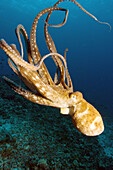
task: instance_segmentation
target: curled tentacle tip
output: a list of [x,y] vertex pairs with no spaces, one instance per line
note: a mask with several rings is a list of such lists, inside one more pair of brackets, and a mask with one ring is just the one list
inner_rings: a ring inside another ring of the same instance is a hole
[[102,24],[105,24],[109,26],[109,31],[111,31],[111,25],[110,24],[106,22],[102,22],[96,19],[95,18],[96,21]]
[[110,28],[109,31],[111,31],[111,26],[108,22],[107,24],[109,27]]
[[103,22],[103,24],[105,24],[109,26],[109,31],[111,31],[111,25],[109,23]]

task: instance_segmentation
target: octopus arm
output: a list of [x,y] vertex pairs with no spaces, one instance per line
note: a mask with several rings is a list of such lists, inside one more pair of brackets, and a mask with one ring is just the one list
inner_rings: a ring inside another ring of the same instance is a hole
[[[58,70],[60,70],[60,82],[63,86],[63,87],[68,89],[70,88],[72,92],[73,90],[73,86],[72,81],[67,68],[66,69],[67,74],[66,75],[67,80],[67,84],[66,86],[65,80],[65,76],[64,72],[65,73],[63,65],[61,60],[56,56],[54,58],[53,56],[53,61],[54,59],[56,66],[57,64],[57,69],[54,80],[56,81],[54,82],[58,82],[58,75],[57,77],[58,73]],[[47,46],[50,52],[56,52],[56,48],[54,42],[47,29],[47,27],[48,25],[53,27],[54,26],[49,24],[48,23],[49,19],[52,12],[53,11],[49,12],[48,16],[47,16],[45,25],[44,30],[45,34],[45,38]],[[55,26],[54,27],[58,27],[62,26],[66,23],[68,14],[68,9],[63,23]]]
[[[45,37],[47,45],[51,53],[53,49],[54,51],[54,48],[52,48],[53,44],[51,44],[55,42],[50,43],[52,42],[51,41],[50,36],[47,29],[47,25],[54,27],[53,26],[54,25],[49,25],[48,23],[50,16],[52,12],[53,11],[50,11],[47,17],[44,30],[45,30]],[[97,18],[82,7],[79,3],[74,0],[59,0],[59,1],[55,3],[54,7],[55,7],[62,2],[66,1],[70,1],[77,5],[77,6],[87,14],[97,21],[98,22],[102,24],[105,24],[109,26],[111,31],[111,27],[109,23],[104,22],[100,22]],[[70,75],[69,74],[67,69],[66,71],[68,76],[66,77],[67,79],[67,83],[69,87],[73,90],[73,87]],[[55,62],[57,61],[58,65],[60,65],[61,68],[61,63],[60,59],[57,59]],[[64,22],[58,26],[63,26],[61,25],[65,24],[67,18],[65,18]],[[57,26],[56,26],[55,27],[59,27]],[[64,82],[63,80],[62,82]]]
[[[56,56],[52,56],[53,59],[57,67],[57,71],[55,75],[55,79],[54,83],[57,84],[61,83],[60,84],[62,87],[62,82],[65,82],[63,81],[64,77],[64,69],[61,59]],[[57,52],[54,42],[47,29],[47,25],[49,17],[48,19],[47,17],[45,26],[44,30],[45,34],[45,40],[48,48],[50,52],[54,53],[58,53]],[[60,71],[60,76],[59,79],[61,80],[58,80],[58,76],[57,75],[58,71]],[[63,86],[64,88],[64,85]]]
[[14,67],[14,65],[10,59],[8,59],[8,63],[11,68],[15,74],[19,77],[19,73],[16,67],[15,65]]
[[[58,82],[59,82],[58,77],[58,71],[60,71],[60,76],[59,80],[60,78],[60,83],[64,80],[65,75],[64,72],[65,72],[64,69],[63,65],[61,60],[56,56],[51,55],[53,56],[52,57],[54,61],[57,66],[57,72],[56,70],[54,81],[55,79],[54,83],[56,84],[60,84]],[[46,32],[45,35],[46,33],[45,37],[46,36],[49,38],[45,38],[47,46],[50,52],[55,53],[57,53],[57,51],[54,43],[52,38],[49,33]],[[57,63],[59,63],[59,59],[60,60],[60,64]],[[62,85],[62,84],[59,85],[63,86]]]
[[[15,74],[19,77],[19,75],[20,77],[19,72],[14,62],[13,63],[13,59],[12,61],[9,57],[8,59],[8,63],[11,68]],[[20,56],[21,58],[21,56],[18,50],[17,49],[15,44],[11,44],[10,46],[15,52],[16,54],[17,52],[18,56]]]
[[[28,63],[32,64],[33,65],[34,65],[32,55],[31,57],[31,52],[30,43],[27,33],[24,27],[22,26],[24,25],[19,24],[16,29],[16,33],[21,49],[22,56],[21,56],[23,59],[23,47],[22,42],[20,37],[20,33],[21,33],[24,39],[26,47],[27,53],[27,57]],[[38,76],[37,70],[36,72],[37,76]]]
[[41,95],[46,98],[54,102],[55,101],[57,103],[62,103],[63,99],[63,96],[58,93],[57,90],[55,90],[49,85],[45,83],[44,83],[43,79],[39,76],[37,76],[35,72],[29,69],[25,68],[21,66],[18,66],[18,68],[22,76],[23,77],[32,84]]
[[110,24],[106,22],[102,22],[98,20],[95,16],[90,13],[77,2],[78,1],[72,0],[60,0],[57,2],[56,3],[54,6],[56,6],[60,3],[66,1],[70,1],[77,5],[78,7],[88,15],[94,19],[96,21],[101,24],[105,24],[108,25],[110,30],[111,30],[111,25]]
[[[21,72],[19,71],[19,66],[17,62],[14,61],[12,58],[11,59],[10,58],[8,59],[8,63],[11,68],[15,74],[20,78],[20,83],[21,83],[21,79],[27,87],[27,88],[29,88],[31,91],[36,92],[37,90],[34,85],[28,80],[26,79],[21,75]],[[35,71],[35,74],[38,76],[38,73]],[[15,54],[17,50],[16,49],[12,49],[15,50]],[[19,55],[19,54],[18,54]],[[8,55],[9,56],[9,55]],[[15,56],[16,57],[16,56]],[[20,57],[20,56],[19,56]]]
[[4,39],[1,39],[0,44],[0,48],[2,48],[7,55],[13,62],[16,66],[20,65],[24,67],[26,67],[30,69],[35,71],[36,72],[38,70],[37,67],[29,63],[22,59],[22,57],[15,51],[17,50],[15,50],[10,46],[8,45]]
[[[57,7],[49,7],[51,8],[47,8],[41,11],[35,18],[31,29],[30,42],[31,47],[31,51],[34,61],[34,62],[36,65],[41,58],[41,54],[40,56],[39,50],[36,43],[36,29],[39,18],[46,13],[49,13],[47,12],[58,10],[63,11],[67,11],[67,10]],[[54,85],[54,83],[45,65],[43,64],[45,63],[43,63],[40,68],[39,72],[41,76],[48,84],[53,85]]]
[[8,59],[8,63],[11,68],[16,75],[20,78],[20,86],[21,84],[21,80],[22,80],[27,88],[31,90],[31,91],[36,93],[37,91],[37,90],[33,84],[28,80],[26,79],[20,74],[21,70],[22,69],[18,69],[20,70],[20,73],[16,67],[15,65],[14,67],[14,65],[10,59]]
[[21,58],[21,56],[18,50],[17,49],[15,44],[11,44],[10,46]]
[[[55,85],[61,86],[63,88],[68,89],[70,88],[66,85],[65,80],[65,70],[67,72],[66,76],[68,73],[69,75],[68,70],[67,68],[64,68],[63,64],[59,57],[58,57],[54,55],[52,55],[52,57],[54,61],[57,66],[57,70],[55,74],[54,81]],[[50,52],[54,53],[58,53],[57,52],[54,42],[52,38],[48,32],[49,31],[46,32],[45,30],[45,37],[47,36],[49,38],[45,38],[46,42],[47,45]],[[58,73],[60,70],[60,76],[58,80]],[[51,51],[50,49],[51,47]]]
[[22,42],[20,37],[20,33],[21,33],[24,39],[26,47],[27,53],[28,62],[31,64],[34,64],[33,61],[31,54],[30,43],[27,33],[24,27],[22,26],[24,25],[19,24],[16,29],[16,33],[21,49],[21,57],[23,58],[24,53],[23,52],[23,47]]
[[29,91],[26,90],[22,88],[17,86],[13,81],[4,76],[5,77],[3,77],[6,82],[14,91],[28,100],[35,103],[42,105],[53,106],[51,107],[61,108],[64,106],[62,105],[58,105],[60,104],[51,101],[43,97],[38,94],[38,95]]
[[[59,101],[57,102],[62,103],[63,97],[56,91],[51,88],[50,85],[44,83],[44,82],[40,76],[36,74],[37,72],[36,73],[37,68],[40,68],[40,64],[39,67],[37,67],[25,61],[19,56],[18,55],[15,50],[14,50],[2,39],[0,43],[0,46],[5,52],[8,56],[13,62],[17,67],[22,76],[23,77],[34,85],[37,90],[38,91],[47,98],[48,98],[53,101]],[[62,58],[65,63],[65,59],[60,54],[54,53],[53,54],[57,55]],[[51,55],[51,53],[43,57],[41,61],[42,61],[46,58]],[[65,65],[66,67],[66,62]],[[21,67],[21,72],[20,70]]]
[[[25,71],[25,67],[29,67],[27,68],[31,69],[36,67],[31,64],[26,62],[25,62],[19,54],[18,52],[17,54],[17,50],[8,45],[3,39],[0,41],[0,46],[5,52],[8,56],[9,58],[8,63],[9,65],[19,78],[22,79],[22,80],[29,89],[33,91],[37,91],[36,87],[32,84],[32,82],[24,78],[21,73],[19,69],[20,69],[19,65],[22,65]],[[35,73],[37,77],[39,76],[37,72],[35,71],[34,70],[34,75]]]

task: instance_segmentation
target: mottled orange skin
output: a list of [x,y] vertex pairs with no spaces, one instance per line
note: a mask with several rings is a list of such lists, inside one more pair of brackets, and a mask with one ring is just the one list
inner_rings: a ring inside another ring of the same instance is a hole
[[101,115],[99,113],[95,108],[84,99],[81,99],[76,105],[76,110],[72,116],[72,121],[74,125],[79,131],[85,135],[90,136],[96,136],[100,134],[104,131],[104,126]]
[[84,99],[82,93],[77,91],[70,94],[69,96],[71,103],[69,107],[65,108],[61,108],[61,113],[63,114],[67,114],[71,115],[73,124],[74,124],[75,128],[79,130],[82,134],[89,136],[96,136],[100,134],[104,131],[104,126],[102,118],[98,111],[90,104]]

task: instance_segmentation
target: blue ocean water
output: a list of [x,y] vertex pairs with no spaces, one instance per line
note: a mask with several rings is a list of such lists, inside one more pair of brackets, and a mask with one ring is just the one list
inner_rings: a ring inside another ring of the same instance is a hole
[[[68,22],[63,27],[59,28],[49,28],[49,32],[55,42],[56,47],[59,53],[63,54],[65,49],[68,48],[67,58],[69,71],[73,81],[74,86],[74,90],[82,91],[87,99],[91,100],[91,102],[96,101],[97,105],[102,105],[109,108],[111,111],[113,108],[113,60],[113,2],[112,0],[106,1],[108,0],[100,1],[86,1],[80,0],[80,4],[87,10],[98,18],[98,20],[110,23],[112,28],[109,33],[109,28],[107,25],[99,24],[75,5],[71,2],[62,2],[59,6],[65,8],[69,8]],[[19,45],[15,33],[15,29],[18,24],[23,24],[27,31],[30,37],[30,30],[34,19],[37,14],[43,9],[52,6],[56,2],[55,0],[43,1],[38,0],[26,1],[21,1],[11,0],[10,2],[6,0],[0,0],[0,38],[4,38],[8,43],[15,43],[19,50]],[[48,53],[48,51],[45,42],[43,28],[44,23],[40,18],[40,22],[37,29],[37,41],[40,52],[42,56]],[[11,73],[11,69],[7,66],[7,58],[3,51],[0,48],[0,61],[4,60],[0,66],[0,72],[2,75]],[[54,13],[51,17],[50,23],[56,24],[62,22],[64,16],[61,11],[56,13]],[[53,67],[49,70],[52,71]],[[44,19],[46,15],[42,17]]]
[[[112,122],[113,118],[113,0],[89,0],[91,1],[77,0],[82,6],[96,17],[97,17],[99,21],[108,22],[111,26],[111,32],[109,29],[108,25],[101,24],[97,22],[85,13],[78,7],[74,4],[70,2],[62,2],[59,6],[64,8],[69,9],[69,13],[67,23],[63,26],[59,28],[48,28],[49,32],[53,39],[55,43],[58,53],[64,54],[64,50],[68,47],[67,57],[67,61],[69,70],[73,83],[74,87],[74,91],[81,91],[83,94],[85,99],[94,105],[105,117],[109,117]],[[56,2],[56,0],[25,0],[27,1],[19,0],[0,0],[0,40],[1,38],[5,39],[8,44],[15,43],[20,51],[19,43],[15,34],[15,29],[17,25],[22,24],[25,28],[30,38],[30,32],[33,21],[35,17],[41,10],[54,5]],[[44,21],[40,20],[37,29],[37,42],[40,52],[42,56],[49,53],[45,42],[44,35]],[[0,48],[0,75],[13,74],[7,63],[7,57],[4,52]],[[54,12],[50,19],[49,24],[57,24],[62,22],[64,18],[64,14],[61,12]],[[47,59],[46,62],[49,69],[52,75],[55,66],[51,64],[51,59]],[[41,18],[46,19],[47,14]]]

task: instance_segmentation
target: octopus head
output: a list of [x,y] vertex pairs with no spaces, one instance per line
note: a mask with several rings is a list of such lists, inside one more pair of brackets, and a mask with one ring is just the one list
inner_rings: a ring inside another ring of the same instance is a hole
[[84,99],[83,98],[82,93],[78,92],[74,92],[76,93],[73,93],[69,96],[73,99],[75,99],[75,105],[72,105],[74,106],[69,108],[69,112],[68,112],[72,117],[72,121],[75,127],[76,128],[83,134],[89,136],[96,136],[101,134],[104,130],[104,126],[102,118],[99,112],[90,104]]

